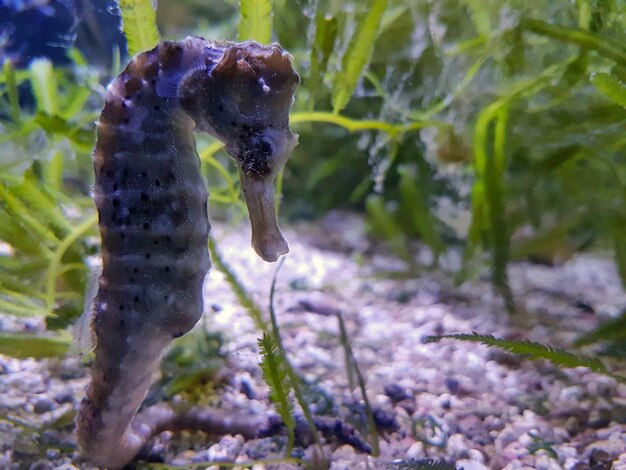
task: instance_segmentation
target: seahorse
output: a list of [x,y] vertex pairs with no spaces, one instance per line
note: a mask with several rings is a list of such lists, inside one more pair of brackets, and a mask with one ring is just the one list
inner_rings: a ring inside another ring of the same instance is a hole
[[96,465],[117,469],[132,460],[159,425],[153,417],[137,414],[158,367],[161,353],[173,340],[189,331],[201,316],[203,307],[202,286],[210,265],[207,243],[210,228],[207,211],[208,195],[195,145],[194,131],[207,132],[224,142],[227,153],[236,161],[252,228],[252,246],[264,261],[274,261],[289,250],[276,222],[273,183],[298,140],[289,127],[289,111],[299,79],[291,64],[291,56],[278,45],[262,46],[254,42],[235,43],[209,41],[196,36],[179,41],[167,41],[133,58],[125,70],[107,88],[104,108],[97,123],[97,141],[93,155],[95,175],[94,199],[99,215],[99,227],[102,240],[102,271],[93,305],[92,323],[95,346],[90,381],[77,418],[77,439],[82,455]]

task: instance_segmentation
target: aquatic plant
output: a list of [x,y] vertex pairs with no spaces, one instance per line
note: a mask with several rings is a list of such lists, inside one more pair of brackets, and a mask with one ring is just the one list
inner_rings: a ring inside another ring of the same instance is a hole
[[[45,317],[48,328],[55,331],[65,327],[82,311],[82,299],[88,272],[87,257],[97,249],[88,239],[95,225],[96,216],[84,216],[85,209],[91,205],[87,189],[78,178],[87,160],[93,135],[90,124],[94,117],[87,104],[98,77],[81,70],[86,64],[78,52],[71,51],[77,68],[74,72],[54,69],[49,61],[42,59],[33,60],[28,70],[15,70],[9,61],[4,63],[0,81],[1,93],[5,100],[0,100],[0,114],[6,117],[0,121],[0,150],[2,154],[0,165],[0,240],[4,247],[0,256],[0,307],[4,313],[25,317],[38,316]],[[63,333],[38,338],[31,334],[3,333],[0,346],[5,353],[18,355],[28,353],[39,356],[60,355],[69,343],[69,336]],[[34,98],[33,109],[20,102],[20,89],[27,86],[32,90]],[[64,174],[69,168],[77,176],[64,180]]]
[[[497,338],[491,335],[482,335],[474,332],[470,334],[461,334],[435,335],[424,338],[424,343],[430,343],[437,342],[443,339],[453,339],[463,341],[478,342],[490,347],[496,347],[515,354],[533,359],[542,359],[547,360],[562,368],[569,368],[584,367],[622,382],[626,383],[626,377],[610,372],[599,358],[592,356],[585,356],[547,345],[526,340],[512,340]],[[591,341],[587,339],[578,342],[580,345]]]
[[[366,204],[375,233],[392,242],[395,254],[410,259],[412,254],[403,247],[412,236],[423,239],[436,254],[459,242],[464,249],[464,265],[458,277],[465,280],[484,265],[483,251],[489,254],[493,282],[511,312],[515,306],[506,277],[508,261],[525,257],[552,262],[590,244],[601,247],[613,247],[620,273],[624,273],[624,176],[622,163],[624,110],[619,107],[624,56],[620,46],[624,29],[618,6],[611,3],[601,6],[583,1],[568,5],[561,2],[525,4],[493,1],[414,5],[391,1],[375,34],[370,65],[357,73],[359,85],[340,119],[323,118],[339,125],[358,116],[367,118],[369,125],[344,127],[365,134],[357,139],[323,126],[298,126],[303,144],[298,150],[285,190],[291,199],[305,196],[299,188],[319,194],[315,205],[300,203],[305,215],[333,208]],[[357,33],[368,16],[364,9],[346,10],[331,2],[317,2],[318,12],[302,15],[310,21],[313,40],[310,57],[296,54],[305,68],[304,81],[293,122],[312,122],[316,113],[301,113],[301,109],[325,109],[337,95],[339,83],[345,84],[346,64]],[[471,203],[470,229],[460,229],[436,203],[448,200],[459,205],[461,214]],[[563,23],[567,26],[534,19],[539,11]],[[431,126],[435,128],[420,135],[391,129],[420,129]],[[581,179],[596,191],[579,192]],[[419,229],[407,214],[419,214]],[[407,193],[407,180],[418,192]],[[471,201],[464,195],[471,184]],[[326,145],[320,134],[333,144]],[[282,25],[277,24],[279,38]]]

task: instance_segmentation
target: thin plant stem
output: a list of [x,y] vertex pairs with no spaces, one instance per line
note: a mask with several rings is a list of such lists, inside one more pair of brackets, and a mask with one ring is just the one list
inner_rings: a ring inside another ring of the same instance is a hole
[[256,327],[263,333],[269,332],[266,322],[263,318],[263,313],[253,300],[228,264],[224,261],[218,249],[214,238],[210,234],[208,245],[212,261],[218,270],[223,273],[226,279],[237,299],[246,310],[254,322]]
[[550,24],[543,21],[531,19],[525,19],[521,24],[523,28],[534,33],[546,36],[559,41],[575,44],[587,48],[595,50],[600,54],[615,61],[622,66],[626,66],[626,53],[620,45],[610,42],[591,33],[582,29]]
[[346,129],[351,132],[367,130],[377,130],[385,132],[391,137],[395,137],[402,134],[428,127],[449,127],[450,124],[440,121],[416,121],[404,124],[391,124],[385,121],[371,120],[360,120],[352,119],[343,115],[326,112],[315,111],[313,112],[300,112],[292,114],[289,121],[294,124],[313,122],[328,123],[337,125]]
[[98,218],[98,214],[93,214],[78,226],[64,239],[61,242],[54,251],[51,260],[46,277],[46,307],[51,312],[54,306],[55,298],[55,287],[56,281],[63,256],[73,243],[86,232],[96,225]]
[[340,312],[338,314],[339,319],[340,341],[344,350],[344,358],[350,391],[352,392],[356,387],[354,375],[355,375],[353,361],[349,351],[348,344],[349,340],[345,326],[345,323],[342,321]]
[[[347,355],[350,359],[355,372],[364,403],[368,422],[368,433],[371,439],[372,451],[372,455],[376,457],[381,454],[378,442],[378,438],[379,438],[372,409],[366,390],[365,380],[364,379],[352,350],[349,340],[344,343],[344,347]],[[342,315],[338,313],[337,317],[340,330],[347,331],[344,322]]]
[[302,392],[300,385],[300,380],[286,354],[281,338],[274,306],[275,287],[279,271],[284,262],[285,258],[281,258],[274,274],[270,290],[269,309],[272,330],[286,367],[286,371],[290,381],[297,401],[302,409],[309,428],[321,455],[323,455],[322,445],[318,435],[318,431]]

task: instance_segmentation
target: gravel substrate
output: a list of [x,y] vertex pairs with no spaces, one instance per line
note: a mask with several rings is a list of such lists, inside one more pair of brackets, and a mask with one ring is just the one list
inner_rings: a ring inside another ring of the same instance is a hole
[[[345,223],[300,227],[285,231],[292,250],[278,276],[275,304],[285,348],[295,368],[309,384],[315,413],[337,416],[364,432],[366,418],[359,389],[350,390],[337,315],[343,318],[381,431],[380,456],[372,457],[336,442],[327,442],[324,448],[331,469],[399,469],[426,458],[438,458],[465,470],[498,469],[626,469],[626,385],[582,368],[563,370],[545,362],[528,361],[478,344],[446,340],[432,345],[421,342],[426,335],[477,332],[508,338],[524,338],[565,347],[575,338],[626,307],[626,297],[611,261],[597,255],[583,254],[556,268],[518,262],[510,268],[511,282],[521,313],[509,319],[486,279],[455,286],[451,277],[441,272],[423,269],[412,276],[390,276],[407,269],[405,264],[372,248],[354,221],[346,216]],[[77,358],[58,360],[17,360],[0,356],[0,469],[92,469],[76,455],[72,421],[86,385],[86,371]],[[221,273],[213,269],[206,284],[205,327],[223,334],[227,359],[209,403],[220,408],[254,414],[274,413],[258,365],[257,331],[252,320],[237,302]],[[244,461],[282,457],[286,439],[276,437],[245,442],[240,436],[225,436],[212,441],[200,433],[165,433],[154,439],[151,451],[171,465],[187,466],[207,461]],[[218,226],[214,231],[222,255],[261,306],[267,307],[271,280],[277,266],[260,261],[249,248],[246,230]],[[0,316],[0,330],[41,328],[36,322]],[[257,464],[252,468],[299,468],[294,464]],[[313,457],[313,447],[298,451],[309,463]],[[610,363],[614,371],[625,374],[624,364]]]

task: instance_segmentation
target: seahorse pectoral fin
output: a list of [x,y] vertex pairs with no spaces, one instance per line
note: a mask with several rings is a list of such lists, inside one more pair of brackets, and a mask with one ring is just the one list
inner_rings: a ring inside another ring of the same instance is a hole
[[252,232],[252,246],[262,259],[269,262],[275,262],[280,256],[289,253],[288,245],[278,227],[274,199],[274,175],[269,175],[264,178],[252,178],[240,170],[241,188],[248,209]]

